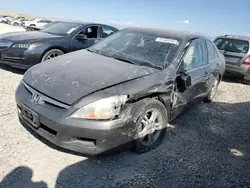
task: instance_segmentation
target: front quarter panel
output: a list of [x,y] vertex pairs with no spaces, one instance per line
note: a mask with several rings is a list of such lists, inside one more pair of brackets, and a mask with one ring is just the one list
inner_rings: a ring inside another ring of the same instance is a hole
[[105,98],[117,95],[128,95],[129,97],[127,103],[134,103],[138,101],[148,97],[152,98],[153,97],[157,97],[163,102],[166,107],[169,114],[170,115],[171,98],[173,90],[173,83],[175,82],[176,72],[175,67],[171,66],[168,68],[153,74],[139,78],[123,83],[104,89],[84,97],[85,98],[75,103],[75,108],[78,109],[90,103],[98,100],[102,98]]
[[65,37],[60,39],[54,40],[49,40],[45,42],[42,46],[42,50],[47,51],[49,49],[60,49],[66,53],[70,52],[70,39],[67,37]]

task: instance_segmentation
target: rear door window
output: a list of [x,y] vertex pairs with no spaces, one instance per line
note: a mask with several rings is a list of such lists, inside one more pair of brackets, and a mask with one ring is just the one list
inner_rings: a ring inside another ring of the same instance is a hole
[[208,41],[206,41],[208,51],[208,55],[209,61],[210,62],[218,58],[218,57],[214,48],[214,44],[213,46],[212,42]]
[[114,29],[110,27],[105,26],[101,28],[101,32],[102,38],[105,38],[114,33],[116,31]]
[[245,40],[236,39],[226,38],[219,38],[214,41],[214,42],[218,49],[220,50],[229,51],[227,52],[242,53],[247,53],[247,52],[249,49],[249,42]]

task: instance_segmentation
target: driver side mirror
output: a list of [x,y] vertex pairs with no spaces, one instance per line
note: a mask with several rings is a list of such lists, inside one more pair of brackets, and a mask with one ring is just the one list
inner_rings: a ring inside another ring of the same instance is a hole
[[176,78],[177,86],[177,87],[180,92],[184,92],[185,90],[189,89],[192,84],[191,79],[191,77],[187,74],[189,73],[184,72],[180,72],[179,76]]
[[87,40],[88,37],[86,36],[88,35],[82,34],[81,33],[77,35],[76,38],[78,40]]

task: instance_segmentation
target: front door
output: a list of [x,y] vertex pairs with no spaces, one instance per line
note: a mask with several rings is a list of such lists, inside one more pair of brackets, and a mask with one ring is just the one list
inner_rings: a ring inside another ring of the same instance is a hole
[[[72,42],[71,47],[72,51],[80,50],[83,49],[87,48],[91,46],[100,40],[100,31],[99,26],[95,25],[92,25],[85,28],[72,39]],[[81,34],[83,34],[87,36],[87,39],[78,39],[77,36]]]
[[207,70],[208,63],[207,56],[207,51],[204,40],[199,39],[195,39],[189,46],[182,60],[177,72],[177,79],[181,73],[184,73],[191,78],[191,86],[188,88],[183,90],[179,84],[180,83],[176,82],[175,91],[173,95],[173,100],[174,102],[172,108],[173,108],[172,115],[173,118],[180,114],[188,105],[191,101],[195,101],[200,97],[205,95],[207,91],[207,81],[208,77]]

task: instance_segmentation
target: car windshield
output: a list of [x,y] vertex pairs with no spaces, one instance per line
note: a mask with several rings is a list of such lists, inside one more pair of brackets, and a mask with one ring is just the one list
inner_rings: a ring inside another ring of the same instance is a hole
[[41,30],[41,32],[43,32],[57,35],[61,35],[65,36],[69,35],[76,30],[81,26],[81,24],[75,23],[60,22],[58,23],[52,24],[52,25]]
[[249,42],[244,40],[235,39],[227,38],[219,38],[214,41],[216,42],[214,42],[219,50],[223,50],[231,52],[240,53],[246,53],[248,51],[249,47]]
[[158,35],[154,35],[146,32],[136,31],[131,31],[126,29],[116,33],[94,45],[87,50],[96,53],[113,58],[121,60],[125,62],[143,66],[147,66],[159,69],[163,69],[166,65],[170,64],[178,50],[181,42],[181,39],[171,37],[170,35],[169,37]]

